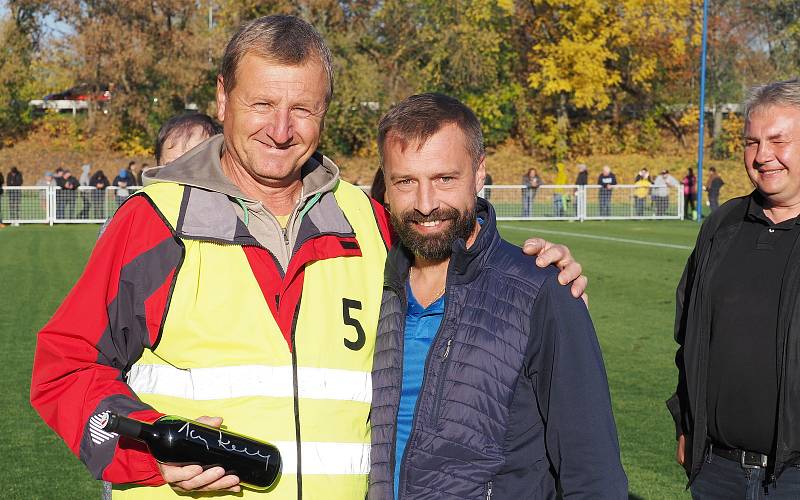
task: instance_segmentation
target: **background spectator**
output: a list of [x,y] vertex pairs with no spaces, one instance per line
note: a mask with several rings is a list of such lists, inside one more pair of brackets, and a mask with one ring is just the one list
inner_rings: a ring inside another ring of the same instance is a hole
[[[564,208],[565,198],[567,195],[567,190],[562,188],[553,190],[553,211],[555,217],[563,217],[565,212]],[[555,184],[561,186],[568,184],[568,180],[564,164],[560,162],[558,162],[555,167],[556,171]]]
[[43,176],[37,180],[36,185],[37,186],[43,187],[47,186],[51,186],[55,184],[53,173],[49,171],[46,171]]
[[[20,219],[20,206],[22,195],[21,190],[15,189],[13,190],[8,190],[7,195],[9,207],[9,219]],[[6,187],[19,187],[23,185],[23,175],[16,167],[12,167],[6,178]]]
[[708,194],[710,209],[712,212],[718,208],[719,204],[719,197],[722,186],[725,184],[722,178],[717,172],[715,167],[710,167],[709,171],[709,175],[706,187]]
[[90,185],[96,189],[91,192],[92,198],[93,214],[95,219],[105,219],[107,216],[105,212],[105,193],[110,184],[107,177],[102,170],[98,170],[90,179]]
[[160,166],[165,165],[173,161],[208,138],[222,132],[222,127],[209,116],[201,113],[189,113],[175,116],[166,121],[162,126],[157,134],[155,150],[156,163]]
[[611,171],[610,166],[606,165],[602,167],[602,171],[598,178],[598,183],[601,187],[599,195],[600,215],[604,217],[610,216],[610,205],[613,186],[617,184],[617,180],[615,174]]
[[526,174],[522,176],[521,184],[523,185],[522,194],[522,217],[529,217],[531,214],[531,209],[534,202],[537,190],[542,183],[537,171],[535,168],[530,168]]
[[64,174],[64,169],[61,167],[57,167],[55,171],[54,179],[56,186],[61,189],[58,189],[55,194],[56,202],[56,219],[64,219],[64,206],[65,202],[64,181],[65,181]]
[[577,165],[578,173],[575,180],[575,184],[580,187],[574,190],[573,196],[575,201],[573,205],[573,215],[576,215],[577,213],[579,202],[579,194],[581,187],[588,185],[588,170],[586,164],[581,163]]
[[651,188],[652,184],[650,180],[649,171],[645,168],[640,170],[634,183],[636,187],[634,190],[634,207],[636,216],[640,217],[644,216],[644,212],[646,201],[650,195]]
[[118,175],[113,179],[112,185],[117,188],[116,191],[116,197],[117,207],[119,207],[130,194],[128,187],[133,181],[132,175],[128,171],[127,169],[121,169]]
[[[691,167],[680,183],[683,185],[684,203],[684,218],[687,219],[692,220],[696,218],[696,206],[695,199],[697,191],[696,188],[696,178]],[[691,211],[688,210],[691,206]]]
[[135,177],[137,186],[143,186],[143,173],[148,170],[152,168],[148,165],[150,164],[143,163],[137,173]]
[[493,180],[491,175],[487,170],[486,172],[484,182],[484,198],[488,201],[490,200],[492,191],[491,188],[487,189],[485,189],[486,186],[490,186],[493,185]]
[[[43,187],[50,187],[55,185],[55,181],[53,175],[50,171],[46,171],[43,176],[36,181],[36,186]],[[42,211],[46,213],[47,211],[47,198],[48,194],[45,190],[39,191],[40,204]],[[49,213],[47,216],[49,217]]]
[[579,186],[584,186],[588,184],[588,174],[587,165],[582,163],[577,165],[578,171],[577,178],[576,176],[575,184]]
[[670,188],[674,188],[681,185],[674,177],[670,175],[668,170],[664,169],[656,178],[653,183],[652,195],[655,207],[656,215],[659,216],[666,214],[669,203]]
[[137,165],[138,165],[136,161],[129,161],[127,168],[124,170],[126,170],[128,174],[128,178],[130,179],[129,185],[133,185],[134,182],[136,177],[135,174],[138,169]]
[[69,169],[63,170],[63,177],[64,181],[63,183],[64,211],[63,216],[67,219],[71,219],[75,217],[75,209],[77,193],[80,183],[78,179],[73,175]]
[[[90,207],[91,204],[89,191],[84,189],[85,190],[79,190],[81,201],[81,209],[78,215],[78,219],[88,219]],[[79,180],[80,187],[90,186],[90,173],[91,164],[85,164],[81,166],[82,170]]]

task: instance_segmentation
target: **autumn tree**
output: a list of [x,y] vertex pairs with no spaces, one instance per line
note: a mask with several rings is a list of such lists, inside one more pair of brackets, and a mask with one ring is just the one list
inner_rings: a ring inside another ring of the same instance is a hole
[[95,96],[110,88],[113,95],[104,114],[100,113],[97,101],[93,101],[90,110],[88,128],[91,133],[112,131],[116,145],[130,152],[144,153],[149,147],[156,130],[167,117],[181,111],[190,103],[197,103],[202,111],[208,111],[210,89],[222,39],[218,31],[207,25],[205,10],[195,0],[133,0],[125,2],[94,2],[79,0],[48,2],[59,19],[71,26],[75,31],[62,39],[62,47],[70,47],[76,83],[88,84]]
[[12,0],[7,4],[9,12],[5,19],[0,19],[0,90],[0,142],[0,147],[11,144],[12,140],[25,132],[28,128],[32,120],[28,101],[36,96],[36,80],[33,66],[40,39],[40,17],[36,7],[29,2]]
[[675,72],[687,67],[688,49],[697,43],[698,21],[692,0],[531,0],[516,3],[518,22],[518,50],[527,54],[526,83],[530,90],[528,97],[532,105],[521,111],[520,134],[530,147],[542,149],[550,157],[561,158],[577,145],[569,138],[580,130],[581,125],[595,126],[610,122],[610,131],[620,140],[623,125],[631,119],[670,122],[666,111],[672,94],[663,91]]

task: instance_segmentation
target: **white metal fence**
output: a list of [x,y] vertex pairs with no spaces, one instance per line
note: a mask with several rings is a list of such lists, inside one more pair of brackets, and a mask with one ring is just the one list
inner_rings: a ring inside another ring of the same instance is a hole
[[[544,185],[534,189],[519,185],[491,185],[484,188],[482,196],[492,203],[500,220],[578,220],[617,219],[682,219],[684,214],[682,187],[643,187],[631,185],[617,185],[608,190],[596,185]],[[101,223],[109,218],[126,198],[138,190],[138,186],[124,188],[110,187],[104,190],[99,190],[93,187],[81,187],[77,190],[66,190],[53,186],[20,187],[6,187],[0,198],[0,223]],[[361,186],[368,194],[369,186]]]
[[108,219],[128,196],[138,190],[139,186],[124,188],[110,187],[101,191],[93,187],[82,186],[76,190],[68,190],[55,186],[36,186],[10,187],[6,186],[0,196],[0,221],[7,224],[46,223],[101,223]]
[[493,185],[484,187],[482,196],[493,204],[498,220],[578,220],[615,219],[683,219],[683,196],[682,187],[644,187],[632,185],[616,185],[609,189],[605,189],[598,185],[543,185],[537,188],[530,188],[519,185]]

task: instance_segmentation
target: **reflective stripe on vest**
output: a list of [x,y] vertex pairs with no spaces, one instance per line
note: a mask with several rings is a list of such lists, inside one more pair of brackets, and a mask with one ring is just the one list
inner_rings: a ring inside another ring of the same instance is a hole
[[[196,400],[211,400],[252,396],[293,397],[293,369],[291,365],[281,366],[248,365],[187,369],[183,370],[167,365],[153,365],[135,364],[127,376],[127,382],[138,395],[153,394]],[[369,403],[371,399],[371,374],[367,372],[322,368],[298,367],[298,394],[300,398],[346,400]]]
[[[370,438],[368,422],[371,394],[371,368],[386,252],[369,200],[356,188],[341,181],[335,192],[336,201],[355,232],[362,256],[327,258],[305,266],[303,291],[294,328],[294,358],[271,312],[241,247],[213,242],[181,239],[186,251],[173,288],[161,337],[154,351],[146,350],[128,374],[128,380],[140,398],[160,412],[194,418],[204,415],[220,416],[229,430],[274,443],[281,450],[284,466],[276,487],[267,493],[244,489],[243,498],[298,499],[297,472],[302,471],[302,497],[308,500],[364,498],[366,494]],[[142,190],[157,206],[168,223],[176,228],[183,187],[176,184],[156,183]],[[149,488],[124,486],[114,492],[115,498],[180,498],[170,487]],[[295,405],[299,413],[300,457],[297,456]],[[294,369],[298,378],[295,398]]]

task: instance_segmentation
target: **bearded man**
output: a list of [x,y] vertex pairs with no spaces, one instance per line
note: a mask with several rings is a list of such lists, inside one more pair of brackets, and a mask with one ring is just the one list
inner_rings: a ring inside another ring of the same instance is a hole
[[621,465],[616,431],[601,353],[586,305],[558,284],[556,267],[538,268],[518,248],[500,238],[496,228],[494,208],[478,196],[485,178],[483,137],[475,114],[458,100],[439,94],[422,94],[403,100],[380,121],[379,143],[391,221],[402,242],[389,252],[373,365],[372,446],[369,499],[554,498],[559,491],[568,498],[627,498],[627,480]]

